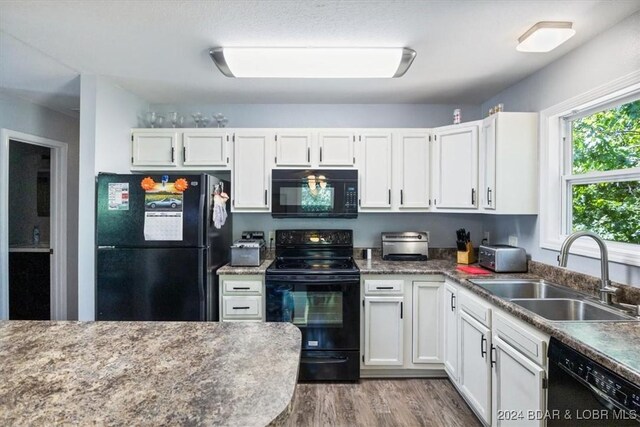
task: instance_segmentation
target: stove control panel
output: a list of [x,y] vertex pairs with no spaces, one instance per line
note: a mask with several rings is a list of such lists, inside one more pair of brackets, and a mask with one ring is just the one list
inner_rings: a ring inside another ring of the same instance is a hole
[[352,230],[276,230],[276,247],[310,247],[333,246],[353,246],[353,234]]

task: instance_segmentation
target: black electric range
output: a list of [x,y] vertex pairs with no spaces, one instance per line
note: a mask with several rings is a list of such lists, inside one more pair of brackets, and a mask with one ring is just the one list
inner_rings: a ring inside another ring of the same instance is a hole
[[273,322],[290,322],[299,327],[302,333],[302,350],[299,377],[301,381],[357,381],[359,376],[360,310],[360,273],[352,257],[353,249],[353,234],[351,230],[276,230],[276,259],[266,271],[266,320]]

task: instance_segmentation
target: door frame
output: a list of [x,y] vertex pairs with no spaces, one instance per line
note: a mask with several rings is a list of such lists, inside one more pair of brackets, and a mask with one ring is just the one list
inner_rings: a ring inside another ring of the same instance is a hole
[[50,278],[51,294],[51,320],[67,320],[67,179],[68,147],[67,143],[21,132],[3,128],[0,132],[0,320],[5,320],[9,318],[9,288],[8,284],[9,262],[9,241],[8,237],[9,225],[9,140],[51,148],[51,187],[50,202],[51,210],[50,221],[51,227],[50,244],[52,249]]

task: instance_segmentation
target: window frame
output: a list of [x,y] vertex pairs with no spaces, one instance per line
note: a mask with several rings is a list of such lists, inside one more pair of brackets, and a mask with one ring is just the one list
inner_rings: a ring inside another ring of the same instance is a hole
[[[562,243],[567,236],[568,225],[571,221],[571,202],[569,192],[572,184],[581,184],[628,180],[640,180],[640,168],[633,168],[608,171],[597,171],[584,174],[571,174],[572,149],[569,117],[574,120],[637,99],[640,95],[640,70],[544,110],[540,114],[540,172],[539,183],[540,221],[539,236],[541,248],[559,251]],[[607,241],[610,261],[631,265],[640,266],[640,244]],[[571,253],[599,259],[599,248],[591,239],[578,239],[571,248]]]

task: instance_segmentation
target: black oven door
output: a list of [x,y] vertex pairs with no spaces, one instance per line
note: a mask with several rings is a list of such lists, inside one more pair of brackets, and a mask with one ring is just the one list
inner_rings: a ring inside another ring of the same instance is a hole
[[359,276],[336,276],[326,277],[310,276],[266,276],[266,322],[290,322],[299,327],[302,333],[302,350],[358,350],[360,325],[359,318]]
[[298,217],[326,217],[357,218],[358,199],[357,170],[335,170],[321,169],[317,170],[283,169],[272,171],[272,216],[277,218]]

